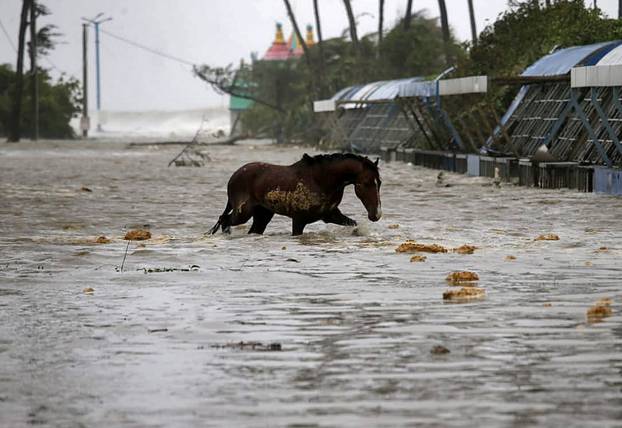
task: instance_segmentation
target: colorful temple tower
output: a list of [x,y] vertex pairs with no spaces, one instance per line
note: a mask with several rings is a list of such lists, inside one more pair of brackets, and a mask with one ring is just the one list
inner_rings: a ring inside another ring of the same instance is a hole
[[[301,43],[293,30],[289,37],[287,43],[285,41],[282,28],[282,24],[278,23],[276,25],[276,34],[273,43],[263,56],[262,60],[271,61],[279,61],[301,57],[304,53]],[[305,41],[308,47],[315,44],[313,31],[313,27],[307,24]]]

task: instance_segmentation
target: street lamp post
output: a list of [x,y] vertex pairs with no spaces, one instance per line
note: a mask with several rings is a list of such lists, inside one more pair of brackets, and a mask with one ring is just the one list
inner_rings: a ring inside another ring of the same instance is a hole
[[97,115],[97,130],[100,131],[102,130],[100,121],[101,101],[101,92],[100,69],[100,53],[99,28],[100,24],[112,20],[112,17],[102,18],[103,13],[98,13],[95,17],[90,19],[86,18],[81,18],[84,20],[94,25],[95,31],[96,59],[96,106],[98,114]]

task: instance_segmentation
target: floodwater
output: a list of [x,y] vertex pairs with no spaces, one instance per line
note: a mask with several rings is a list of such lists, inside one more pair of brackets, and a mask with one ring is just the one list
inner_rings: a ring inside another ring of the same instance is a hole
[[[371,224],[350,187],[341,210],[361,223],[357,229],[319,223],[307,227],[302,237],[291,237],[289,220],[275,217],[264,236],[246,236],[246,227],[236,228],[231,235],[204,236],[224,207],[226,182],[233,171],[251,159],[286,164],[299,159],[304,149],[258,145],[207,148],[211,161],[203,168],[166,167],[180,147],[128,147],[119,143],[69,142],[0,146],[0,426],[119,427],[202,426],[613,426],[622,424],[622,197],[493,185],[489,180],[446,173],[442,186],[436,184],[438,172],[401,163],[381,164],[383,220]],[[449,287],[444,278],[455,269],[477,272],[487,297],[466,303],[444,303],[442,295]],[[395,253],[395,248],[407,239],[453,247],[469,244],[479,247],[474,254],[427,254],[426,262],[410,263],[410,254]],[[121,238],[128,229],[148,224],[154,239],[129,245],[123,271],[119,271],[127,245]],[[598,323],[587,323],[586,312],[597,300],[611,297],[613,314]],[[544,232],[559,234],[559,241],[534,241]],[[92,243],[101,234],[113,239],[109,244]],[[437,344],[449,349],[449,354],[431,353]],[[144,269],[179,270],[146,273]]]

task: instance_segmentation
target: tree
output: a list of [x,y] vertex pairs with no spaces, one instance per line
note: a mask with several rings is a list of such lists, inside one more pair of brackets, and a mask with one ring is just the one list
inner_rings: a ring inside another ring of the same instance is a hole
[[383,32],[384,10],[384,0],[379,0],[379,8],[378,29],[378,44],[377,57],[380,57],[381,49],[380,51],[380,47],[382,44],[383,36]]
[[469,13],[470,19],[470,24],[472,36],[472,44],[475,45],[477,44],[477,36],[476,23],[474,11],[473,0],[467,0],[468,2]]
[[[311,57],[309,53],[309,49],[301,33],[296,19],[290,4],[289,0],[284,0],[288,15],[294,29],[297,40],[301,45],[303,49],[304,55],[305,60],[309,69],[312,70],[314,69]],[[315,83],[315,73],[310,73],[310,83],[312,94],[317,95],[317,86]]]
[[410,26],[412,15],[412,0],[408,0],[407,3],[404,21],[403,22],[404,30],[407,31]]
[[356,56],[360,56],[359,42],[357,34],[357,27],[350,0],[343,0],[347,15],[349,24],[349,28],[352,46]]
[[321,22],[319,12],[318,0],[313,0],[314,12],[316,28],[318,39],[317,48],[318,46],[320,61],[320,73],[322,77],[322,83],[320,89],[320,96],[324,96],[325,84],[324,84],[326,69],[324,50],[322,34],[321,29]]
[[21,137],[21,115],[23,91],[23,68],[24,62],[25,40],[26,29],[28,24],[28,15],[32,3],[31,0],[23,0],[21,13],[18,40],[18,51],[15,84],[11,98],[13,103],[12,107],[11,122],[10,121],[8,140],[10,142],[18,142]]
[[445,47],[445,52],[446,64],[450,66],[452,59],[449,53],[450,31],[448,21],[447,9],[446,7],[445,0],[438,0],[440,15],[442,34]]

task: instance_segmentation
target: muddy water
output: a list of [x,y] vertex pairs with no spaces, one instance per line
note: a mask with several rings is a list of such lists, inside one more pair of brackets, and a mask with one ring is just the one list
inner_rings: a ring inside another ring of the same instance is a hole
[[[446,174],[447,188],[435,185],[437,172],[400,163],[382,164],[383,220],[369,224],[362,206],[349,190],[341,210],[361,222],[358,229],[321,224],[310,225],[302,237],[290,237],[290,221],[275,217],[264,236],[246,236],[246,228],[234,229],[232,236],[203,237],[225,205],[225,181],[238,166],[253,159],[287,164],[301,157],[303,149],[262,146],[209,148],[212,162],[203,168],[166,168],[178,148],[127,148],[121,144],[48,143],[35,146],[28,144],[0,147],[0,426],[285,426],[289,425],[348,426],[378,425],[507,426],[544,425],[613,426],[622,421],[622,199],[574,192],[491,186],[489,180]],[[487,298],[463,304],[444,304],[445,276],[453,270],[477,271]],[[396,246],[407,239],[453,247],[470,243],[480,248],[473,254],[428,254],[425,263],[410,263],[410,255],[395,253]],[[148,224],[154,237],[143,246],[130,244],[123,272],[118,272],[127,243],[121,239],[127,229]],[[613,298],[613,315],[594,325],[586,322],[586,310],[601,297]],[[148,268],[187,269],[196,264],[199,270],[145,273]],[[541,233],[558,233],[560,241],[533,241]],[[113,239],[108,245],[90,243],[101,234]],[[430,352],[438,344],[451,352],[438,355]]]

